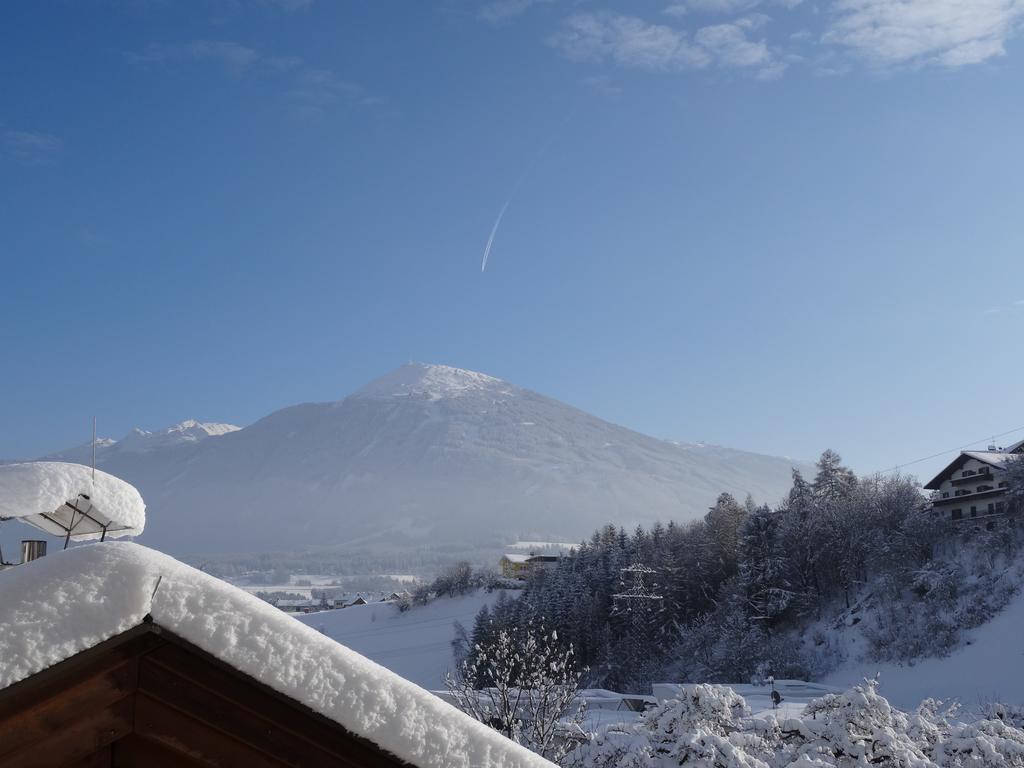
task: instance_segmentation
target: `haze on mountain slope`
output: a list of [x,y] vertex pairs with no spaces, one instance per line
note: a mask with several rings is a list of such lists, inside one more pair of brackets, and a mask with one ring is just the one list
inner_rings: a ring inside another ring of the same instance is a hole
[[519,539],[576,541],[607,521],[629,528],[639,523],[689,520],[702,515],[722,491],[774,502],[788,489],[793,461],[718,447],[675,443],[652,438],[602,420],[567,405],[484,374],[438,365],[410,364],[401,367],[338,402],[297,405],[280,410],[243,429],[190,422],[154,435],[131,436],[98,451],[98,465],[140,487],[149,508],[149,522],[142,542],[171,553],[259,552],[318,547],[389,548],[482,544],[496,546]]

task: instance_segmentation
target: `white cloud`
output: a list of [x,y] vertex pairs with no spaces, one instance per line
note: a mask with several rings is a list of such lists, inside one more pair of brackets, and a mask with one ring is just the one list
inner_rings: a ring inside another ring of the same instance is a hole
[[142,61],[155,62],[174,62],[187,61],[200,62],[213,61],[223,66],[234,76],[242,76],[259,58],[259,54],[253,49],[235,42],[223,41],[197,40],[177,45],[151,44],[137,58]]
[[491,24],[501,24],[526,12],[532,7],[541,3],[549,2],[553,0],[492,0],[482,5],[479,11],[479,18]]
[[985,310],[984,314],[988,315],[1005,314],[1011,314],[1015,315],[1024,312],[1024,299],[1020,299],[1015,301],[1008,305],[995,305]]
[[742,13],[760,5],[766,1],[773,5],[783,7],[790,10],[801,4],[804,0],[678,0],[663,11],[671,15],[682,16],[689,12],[712,14],[733,14]]
[[685,34],[669,26],[649,23],[639,18],[607,12],[578,13],[568,18],[561,31],[551,38],[550,43],[571,59],[597,61],[610,60],[621,66],[651,70],[667,70],[700,68],[710,64],[710,56],[701,48],[690,43]]
[[254,78],[261,78],[269,83],[277,83],[287,101],[287,107],[293,115],[303,118],[320,117],[336,106],[375,106],[387,102],[383,98],[367,94],[361,86],[330,69],[310,67],[299,57],[265,55],[251,48],[232,42],[199,40],[177,45],[152,44],[141,54],[133,55],[138,61],[163,63],[198,62],[212,62],[225,68],[236,77],[250,74]]
[[705,27],[698,30],[695,36],[695,41],[712,53],[724,67],[748,67],[769,64],[772,56],[765,41],[752,41],[747,39],[745,31],[739,24],[719,24]]
[[762,79],[778,79],[786,69],[786,63],[780,60],[764,40],[750,40],[746,34],[768,22],[768,17],[758,14],[738,19],[730,23],[710,25],[698,29],[691,40],[686,33],[671,26],[649,23],[639,18],[609,13],[579,13],[569,18],[562,31],[551,40],[552,44],[570,58],[577,60],[609,61],[624,67],[661,71],[700,69],[714,64],[727,69],[749,69]]
[[783,76],[787,68],[788,64],[776,55],[765,40],[752,40],[747,37],[747,32],[758,28],[771,21],[765,16],[757,14],[728,23],[707,26],[697,30],[693,41],[708,51],[719,66],[736,69],[756,69],[756,78],[763,80],[776,80]]
[[687,0],[690,9],[697,12],[726,14],[739,13],[750,9],[759,4],[760,0]]
[[6,130],[0,136],[0,142],[6,153],[19,162],[31,165],[49,165],[55,162],[63,149],[63,140],[49,133],[15,130]]
[[375,106],[386,102],[378,97],[368,96],[360,85],[344,78],[335,72],[327,69],[307,69],[300,72],[288,94],[293,115],[303,119],[318,118],[334,108],[341,106]]
[[951,67],[975,64],[1005,53],[1004,42],[1019,31],[1024,17],[1024,0],[836,0],[834,7],[836,15],[824,37],[825,41],[850,48],[863,58],[879,66],[936,64]]

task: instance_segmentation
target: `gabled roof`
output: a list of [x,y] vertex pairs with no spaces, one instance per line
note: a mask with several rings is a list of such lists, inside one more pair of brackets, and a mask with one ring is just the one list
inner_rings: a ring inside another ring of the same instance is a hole
[[511,563],[518,564],[526,563],[530,559],[531,555],[512,553],[507,553],[503,555],[503,559],[504,559]]
[[147,548],[131,543],[112,542],[76,547],[0,573],[0,691],[150,620],[221,662],[319,714],[404,761],[422,768],[551,768],[552,764],[466,715],[425,690],[374,663],[244,591]]
[[225,664],[153,622],[144,622],[0,692],[0,765],[24,768],[53,768],[57,766],[167,766],[201,768],[212,765],[254,768],[293,768],[304,765],[319,768],[415,768],[374,744],[353,734],[345,728]]
[[935,490],[969,459],[974,459],[997,469],[1004,469],[1006,463],[1014,459],[1015,455],[1005,451],[962,451],[958,456],[930,481],[923,487],[928,490]]
[[145,527],[145,505],[139,492],[130,484],[104,472],[78,464],[58,462],[33,462],[5,465],[0,465],[0,519],[19,519],[49,534],[62,537],[68,534],[75,540],[139,535]]

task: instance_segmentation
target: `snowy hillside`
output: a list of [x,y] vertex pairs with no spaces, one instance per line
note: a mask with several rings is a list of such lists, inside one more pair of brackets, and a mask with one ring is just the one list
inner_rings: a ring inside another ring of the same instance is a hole
[[444,690],[444,673],[454,667],[452,641],[455,636],[455,622],[460,622],[468,631],[472,628],[475,617],[484,605],[493,605],[500,593],[479,591],[464,596],[438,599],[424,605],[400,613],[395,602],[372,604],[297,616],[298,620],[315,628],[351,649],[392,670],[402,677],[430,690]]
[[616,426],[559,402],[486,375],[445,366],[408,364],[373,382],[342,401],[286,407],[243,429],[188,422],[160,433],[134,435],[100,450],[99,466],[137,485],[147,502],[151,517],[143,541],[171,553],[266,551],[319,546],[400,549],[484,544],[495,548],[514,540],[577,541],[608,521],[628,527],[657,520],[685,521],[703,514],[723,490],[773,503],[787,490],[793,461],[712,446],[674,444]]
[[965,643],[948,657],[922,659],[910,666],[891,663],[850,663],[831,673],[823,682],[835,687],[848,687],[880,672],[880,692],[896,706],[913,710],[924,698],[957,699],[966,710],[976,711],[979,705],[995,701],[1024,707],[1024,594],[1018,594],[1007,607],[989,622],[968,632]]

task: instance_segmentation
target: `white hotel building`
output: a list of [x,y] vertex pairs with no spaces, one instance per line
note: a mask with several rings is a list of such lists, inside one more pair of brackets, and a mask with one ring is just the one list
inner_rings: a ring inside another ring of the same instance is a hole
[[990,447],[982,451],[964,451],[928,483],[923,488],[932,491],[932,507],[937,517],[955,522],[1005,513],[1008,506],[1007,494],[1008,490],[1007,463],[1024,453],[1024,440],[1005,448]]

